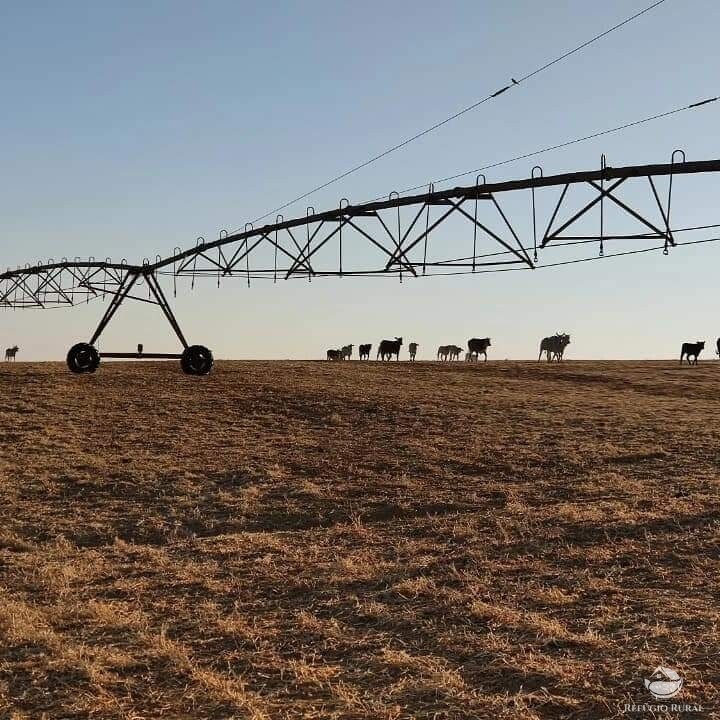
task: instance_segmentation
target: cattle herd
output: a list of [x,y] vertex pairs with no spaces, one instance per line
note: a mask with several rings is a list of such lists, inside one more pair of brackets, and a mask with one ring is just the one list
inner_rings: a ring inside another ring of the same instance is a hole
[[[538,361],[545,355],[547,362],[562,362],[566,348],[571,342],[569,334],[558,332],[541,340]],[[397,337],[393,340],[382,340],[379,344],[375,359],[386,360],[400,360],[400,351],[403,344],[403,337]],[[467,350],[464,354],[464,361],[477,361],[481,354],[487,362],[487,351],[491,344],[490,338],[471,338],[467,343]],[[705,346],[705,341],[698,341],[694,343],[682,343],[680,363],[687,359],[688,364],[697,364],[699,356]],[[463,352],[462,346],[452,344],[438,346],[436,357],[437,361],[459,361]],[[326,355],[327,360],[339,361],[351,359],[354,345],[350,344],[338,349],[328,349]],[[372,343],[359,345],[359,360],[371,360]],[[408,347],[410,361],[415,361],[419,343],[411,342]],[[720,337],[716,344],[716,353],[720,358]]]
[[[563,360],[566,347],[570,344],[570,335],[566,333],[558,333],[541,339],[538,361],[545,355],[548,362]],[[393,340],[383,340],[379,343],[376,358],[383,361],[395,359],[399,361],[403,338],[398,336]],[[467,343],[467,350],[464,354],[464,361],[477,361],[481,354],[487,362],[487,351],[491,344],[490,338],[471,338]],[[688,364],[697,364],[699,356],[705,346],[705,341],[683,342],[681,349],[680,363],[687,359]],[[452,344],[438,346],[436,359],[440,361],[459,361],[463,351],[463,347]],[[337,349],[327,349],[326,360],[337,361],[352,359],[354,344],[349,344]],[[359,360],[371,360],[372,343],[359,345]],[[5,361],[14,361],[20,347],[16,345],[5,350]],[[411,341],[408,346],[410,361],[415,361],[419,344]],[[720,358],[720,337],[716,344],[716,355]],[[142,353],[142,345],[138,345],[138,353]]]
[[[558,333],[543,339],[540,346],[540,359],[545,352],[549,361],[562,361],[565,349],[570,342],[570,335],[565,333]],[[464,354],[464,360],[469,362],[478,361],[481,354],[487,362],[487,351],[491,344],[491,338],[471,338],[467,343],[467,350]],[[403,338],[398,336],[393,340],[383,340],[379,343],[376,358],[383,361],[394,359],[399,362]],[[436,359],[440,361],[459,361],[464,349],[456,344],[438,346]],[[337,349],[327,349],[326,354],[326,359],[332,361],[341,361],[351,359],[354,345],[350,344]],[[359,360],[371,360],[372,343],[359,344]],[[415,361],[419,345],[415,341],[408,344],[409,361]]]

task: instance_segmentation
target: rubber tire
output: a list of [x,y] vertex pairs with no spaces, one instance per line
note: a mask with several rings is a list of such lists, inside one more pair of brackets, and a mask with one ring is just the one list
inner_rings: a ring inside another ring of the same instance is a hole
[[214,362],[213,355],[209,349],[201,345],[192,345],[184,349],[180,362],[181,368],[185,374],[198,376],[207,375],[212,369]]
[[89,372],[94,373],[100,365],[100,357],[96,348],[88,343],[78,343],[69,350],[66,360],[69,370],[76,374],[80,374]]

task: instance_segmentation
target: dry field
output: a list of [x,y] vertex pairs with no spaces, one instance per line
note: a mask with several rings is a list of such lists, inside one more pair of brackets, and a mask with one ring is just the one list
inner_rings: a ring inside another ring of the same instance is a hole
[[687,683],[678,700],[705,704],[704,718],[720,713],[719,601],[720,571],[720,364],[566,362],[563,366],[493,362],[483,365],[420,363],[225,362],[206,378],[186,378],[174,364],[105,364],[95,376],[72,376],[59,364],[3,364],[0,373],[0,718],[154,719],[159,718],[428,718],[624,718],[619,703],[652,701],[641,681],[660,662],[679,670]]

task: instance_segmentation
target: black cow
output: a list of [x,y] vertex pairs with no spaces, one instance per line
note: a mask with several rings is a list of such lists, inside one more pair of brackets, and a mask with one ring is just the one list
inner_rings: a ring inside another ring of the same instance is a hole
[[716,353],[720,358],[720,338],[718,338],[717,342],[717,346]]
[[326,354],[327,360],[334,361],[338,361],[342,359],[342,351],[337,349],[328,349]]
[[[705,341],[698,341],[694,343],[683,343],[681,349],[681,354],[680,363],[682,364],[684,358],[687,357],[688,364],[693,364],[697,364],[700,352],[704,349]],[[692,363],[690,358],[693,357]]]
[[418,343],[414,342],[410,342],[408,347],[409,349],[410,360],[414,362],[415,361],[418,348]]
[[541,358],[544,351],[547,355],[548,363],[556,359],[559,363],[563,358],[565,349],[570,342],[570,335],[566,333],[557,333],[553,336],[542,338],[538,360],[542,359]]
[[399,353],[403,342],[402,337],[400,337],[393,340],[382,340],[380,343],[377,355],[380,358],[384,361],[386,359],[391,360],[392,355],[396,355],[397,360],[399,361]]
[[370,359],[370,355],[372,344],[359,344],[359,356],[360,360],[364,359],[368,360]]
[[487,361],[487,348],[491,346],[491,342],[490,338],[472,338],[467,342],[470,359],[478,359],[480,354],[484,354],[485,361]]

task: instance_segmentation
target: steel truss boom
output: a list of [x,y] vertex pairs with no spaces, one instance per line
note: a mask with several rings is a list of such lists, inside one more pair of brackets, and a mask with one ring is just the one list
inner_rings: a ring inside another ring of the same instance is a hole
[[[430,184],[426,193],[401,196],[394,192],[385,200],[353,205],[343,199],[337,208],[318,213],[310,207],[304,216],[255,227],[248,223],[242,232],[221,235],[211,242],[199,237],[195,246],[137,264],[76,258],[19,267],[0,273],[0,308],[41,308],[72,305],[104,297],[111,300],[97,330],[68,363],[75,372],[93,371],[100,359],[93,346],[124,300],[131,299],[158,305],[183,346],[183,369],[193,374],[204,374],[212,365],[212,357],[205,347],[188,345],[159,282],[164,275],[195,278],[240,276],[246,279],[288,279],[296,277],[394,275],[400,278],[463,272],[538,268],[538,252],[548,247],[597,242],[601,256],[609,240],[637,241],[660,240],[665,251],[676,245],[671,218],[673,179],[680,175],[720,173],[719,159],[687,162],[682,151],[674,151],[670,163],[611,167],[602,159],[598,169],[544,176],[537,165],[529,178],[490,183],[480,174],[473,185],[437,190]],[[517,191],[529,191],[532,214],[532,242],[522,240],[504,199]],[[536,194],[560,189],[548,220],[541,222]],[[449,224],[454,243],[458,240],[457,223],[467,230],[467,252],[458,258],[457,245],[437,237]],[[609,231],[607,217],[610,210],[632,220],[633,231]],[[579,206],[570,204],[570,189],[581,185],[591,196]],[[632,201],[618,192],[631,184],[637,186]],[[589,214],[599,214],[599,227],[588,230]],[[142,357],[141,353],[113,353],[109,356]],[[658,179],[667,178],[667,194],[659,188]],[[643,186],[645,201],[638,203],[639,186]],[[164,354],[150,354],[143,357],[168,357]]]
[[[151,265],[153,269],[164,269],[173,266],[177,274],[192,274],[192,269],[187,261],[201,256],[209,262],[211,272],[231,273],[253,248],[245,248],[233,257],[209,258],[208,251],[252,240],[275,243],[274,235],[281,232],[290,233],[293,229],[329,223],[355,227],[352,221],[357,218],[377,218],[381,211],[419,206],[421,211],[433,206],[450,208],[448,215],[459,209],[468,200],[496,200],[495,195],[513,191],[536,189],[637,178],[649,178],[690,174],[720,172],[720,160],[700,161],[618,167],[604,166],[596,170],[533,177],[517,180],[489,183],[485,182],[438,191],[431,188],[427,193],[404,196],[391,196],[386,200],[354,205],[347,204],[325,212],[308,214],[291,220],[278,219],[278,222],[257,228],[249,227],[240,232],[224,236],[212,241],[201,241],[195,247],[178,252]],[[306,252],[296,243],[296,255],[289,246],[278,247],[279,251],[291,257],[293,262],[287,277],[299,271],[301,267],[307,272],[314,274],[306,262]],[[401,268],[400,258],[409,248],[403,245],[402,249],[397,247],[388,254],[391,260],[382,267],[366,269],[361,272],[399,272]],[[528,261],[520,247],[516,259]],[[321,274],[350,274],[338,268],[337,272]],[[442,217],[432,228],[437,228],[446,217]],[[310,240],[315,241],[318,235],[316,230]],[[333,226],[332,236],[339,230]],[[421,233],[419,239],[423,239],[425,234]]]

